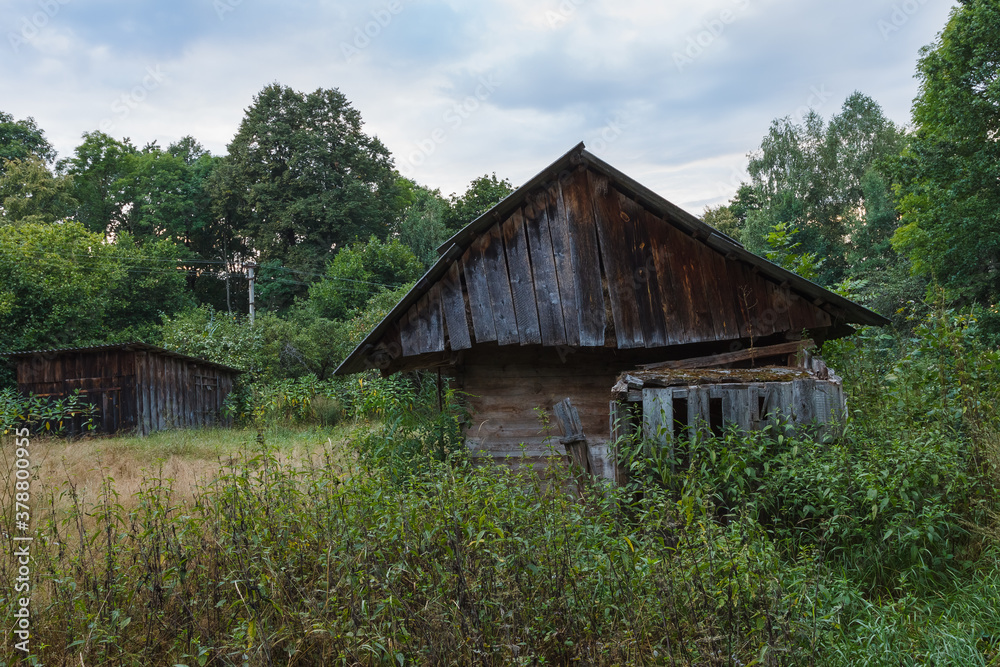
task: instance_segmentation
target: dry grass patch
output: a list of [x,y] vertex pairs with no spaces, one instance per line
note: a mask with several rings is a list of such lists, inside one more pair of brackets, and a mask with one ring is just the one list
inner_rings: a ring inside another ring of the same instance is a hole
[[[37,513],[41,502],[61,513],[72,505],[71,492],[77,494],[81,506],[86,507],[97,503],[105,483],[110,479],[119,503],[126,509],[134,507],[138,491],[153,480],[173,488],[172,501],[184,504],[193,500],[198,490],[238,459],[241,450],[255,448],[258,432],[251,429],[195,429],[157,432],[147,437],[126,436],[85,438],[76,440],[48,437],[32,437],[30,446],[33,477],[31,490]],[[277,448],[276,457],[284,464],[299,466],[311,461],[317,464],[327,451],[342,465],[349,465],[353,459],[343,444],[355,427],[352,423],[335,427],[321,428],[272,427],[262,432],[268,445]],[[14,450],[12,437],[0,438],[0,470],[14,470]]]

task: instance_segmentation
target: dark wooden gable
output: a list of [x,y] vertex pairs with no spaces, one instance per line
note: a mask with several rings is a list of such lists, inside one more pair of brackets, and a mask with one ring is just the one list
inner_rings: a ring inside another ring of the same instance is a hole
[[[584,152],[588,159],[562,160],[514,194],[450,241],[446,253],[409,295],[338,369],[338,375],[375,367],[394,370],[447,363],[447,356],[480,344],[588,348],[653,349],[679,345],[768,337],[777,333],[830,328],[837,319],[879,324],[879,316],[844,300],[745,251],[729,237],[713,239],[720,249],[705,242],[715,231],[699,221],[700,227],[678,220],[674,209],[643,197],[618,174]],[[803,295],[802,282],[811,288]]]

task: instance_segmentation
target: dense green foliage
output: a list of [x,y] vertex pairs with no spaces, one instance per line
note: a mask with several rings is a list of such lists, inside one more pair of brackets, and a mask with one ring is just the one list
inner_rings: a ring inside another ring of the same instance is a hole
[[55,157],[55,151],[33,119],[15,120],[11,114],[0,111],[0,175],[6,171],[8,161],[15,161],[26,160],[32,157],[37,158],[47,163],[51,162]]
[[71,422],[75,418],[80,430],[76,435],[89,432],[93,427],[93,420],[98,412],[96,407],[86,402],[78,391],[64,398],[54,398],[34,396],[22,396],[12,389],[2,389],[0,393],[0,435],[13,435],[14,431],[26,428],[31,432],[46,434],[61,434],[70,430]]
[[941,282],[959,297],[992,304],[1000,294],[1000,274],[995,267],[1000,251],[1000,199],[997,183],[1000,175],[1000,80],[997,73],[1000,57],[1000,7],[991,0],[973,0],[955,7],[939,40],[922,51],[917,73],[922,88],[912,110],[916,132],[900,161],[897,190],[904,224],[893,239],[898,249],[908,254],[917,270]]
[[360,113],[352,107],[344,95],[335,89],[321,89],[306,95],[276,84],[266,87],[255,98],[229,147],[227,185],[237,199],[236,212],[242,219],[242,226],[255,241],[262,260],[278,260],[290,268],[319,272],[336,249],[368,236],[387,237],[395,217],[396,181],[389,152],[378,139],[363,134]]
[[114,243],[108,243],[103,235],[89,232],[77,222],[54,224],[26,222],[18,225],[0,226],[0,350],[39,349],[105,342],[120,342],[152,335],[155,331],[155,320],[161,312],[173,313],[190,304],[191,298],[185,289],[184,274],[173,270],[149,270],[150,264],[174,255],[175,247],[167,241],[150,242],[138,248],[130,236],[122,234]]
[[461,195],[453,194],[450,199],[450,206],[445,212],[443,221],[446,229],[451,233],[456,232],[464,226],[480,216],[513,192],[513,187],[508,179],[498,179],[494,173],[474,179],[465,193]]

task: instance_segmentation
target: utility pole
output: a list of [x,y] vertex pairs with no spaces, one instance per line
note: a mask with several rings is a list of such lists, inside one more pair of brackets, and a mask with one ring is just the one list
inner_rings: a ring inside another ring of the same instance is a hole
[[254,272],[257,267],[257,263],[252,262],[244,264],[248,271],[249,287],[249,319],[251,326],[253,326],[255,317],[255,276]]

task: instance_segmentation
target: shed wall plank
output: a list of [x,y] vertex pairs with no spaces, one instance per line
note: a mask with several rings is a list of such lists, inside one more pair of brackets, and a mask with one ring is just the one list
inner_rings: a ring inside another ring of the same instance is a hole
[[546,211],[554,257],[567,345],[580,346],[580,304],[573,265],[573,256],[571,236],[565,203],[557,183],[546,190],[547,203]]
[[520,342],[517,326],[517,322],[500,225],[496,224],[484,236],[484,262],[487,274],[488,291],[491,299],[492,311],[497,340],[500,345],[514,345]]
[[469,301],[475,339],[476,343],[493,342],[497,340],[486,271],[484,264],[483,249],[484,239],[480,237],[474,241],[464,255],[462,260]]
[[618,347],[625,349],[644,347],[645,343],[639,309],[633,288],[631,255],[625,247],[622,216],[616,192],[606,178],[587,172],[594,201],[595,216],[600,250],[607,282]]
[[539,324],[539,319],[523,215],[518,209],[502,224],[502,232],[508,265],[510,282],[520,345],[540,344],[542,342]]
[[524,208],[525,225],[539,320],[540,332],[543,345],[549,346],[566,345],[567,341],[556,269],[546,208],[546,195],[537,193],[532,198],[532,203]]
[[466,313],[465,300],[462,288],[459,262],[453,262],[441,282],[443,308],[450,348],[456,351],[471,348],[471,337]]
[[592,198],[587,186],[586,172],[583,168],[575,170],[572,175],[560,182],[561,192],[565,207],[568,228],[570,232],[573,276],[577,291],[578,309],[576,314],[580,331],[580,345],[587,347],[599,347],[604,345],[606,328],[606,307],[603,294],[599,247]]

